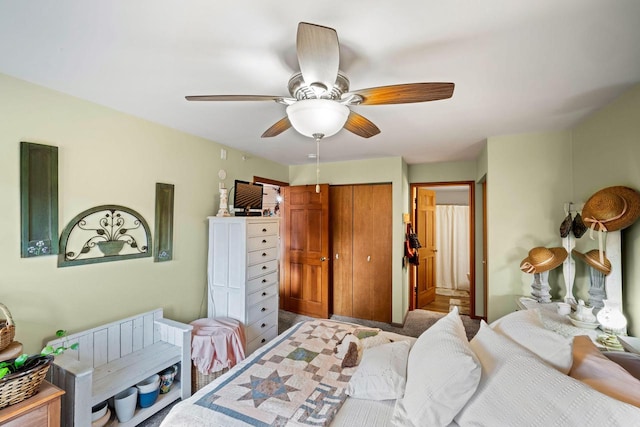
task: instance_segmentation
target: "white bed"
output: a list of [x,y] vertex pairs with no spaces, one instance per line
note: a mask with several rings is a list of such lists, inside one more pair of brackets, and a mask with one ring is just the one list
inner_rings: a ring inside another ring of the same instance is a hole
[[[333,427],[421,426],[623,426],[640,425],[640,381],[611,361],[583,364],[580,376],[574,375],[572,340],[544,328],[538,310],[527,310],[510,314],[489,326],[484,323],[470,344],[456,310],[446,315],[417,339],[384,332],[379,333],[395,342],[366,349],[359,366],[342,370],[328,369],[329,376],[343,380],[337,386],[325,377],[317,380],[351,396],[338,403],[336,413],[321,408],[317,414],[326,415],[325,419],[317,419],[287,407],[294,406],[294,395],[302,393],[300,376],[289,369],[296,363],[305,370],[320,369],[321,362],[311,361],[279,362],[278,352],[288,345],[282,354],[291,352],[295,345],[310,348],[314,345],[300,340],[311,329],[355,327],[341,322],[317,320],[315,324],[297,324],[228,372],[173,408],[160,427],[226,427],[256,425],[329,425]],[[283,379],[278,399],[259,396],[237,398],[274,369]],[[609,396],[620,396],[603,389],[599,391],[597,382],[586,381],[591,377],[604,378],[604,389],[623,385],[625,402]],[[331,340],[325,331],[321,338],[334,347],[340,334]],[[323,349],[326,363],[333,356]],[[232,401],[230,409],[223,403],[226,398]],[[387,399],[391,395],[403,396],[398,399]],[[587,358],[605,356],[589,354]],[[317,322],[326,322],[321,328]]]

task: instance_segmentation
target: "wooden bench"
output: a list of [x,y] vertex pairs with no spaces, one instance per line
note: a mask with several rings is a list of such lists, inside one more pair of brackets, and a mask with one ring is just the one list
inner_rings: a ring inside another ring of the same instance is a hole
[[129,422],[117,424],[117,419],[113,425],[124,426],[135,426],[158,411],[178,399],[187,399],[191,394],[191,376],[190,372],[191,360],[191,334],[192,326],[164,318],[162,308],[151,311],[51,341],[48,345],[70,347],[74,342],[79,344],[78,350],[69,350],[58,356],[49,371],[49,381],[66,391],[62,403],[62,425],[70,427],[85,427],[91,425],[91,407],[110,398],[119,392],[175,364],[179,364],[179,372],[169,393],[160,395],[154,405],[147,408],[137,408],[134,416]]

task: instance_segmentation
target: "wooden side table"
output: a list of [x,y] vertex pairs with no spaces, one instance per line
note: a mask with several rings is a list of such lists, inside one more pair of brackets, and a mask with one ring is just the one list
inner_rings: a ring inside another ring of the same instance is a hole
[[65,392],[46,381],[41,384],[39,392],[30,398],[18,403],[11,405],[0,410],[0,426],[5,427],[60,427],[61,403],[61,397]]

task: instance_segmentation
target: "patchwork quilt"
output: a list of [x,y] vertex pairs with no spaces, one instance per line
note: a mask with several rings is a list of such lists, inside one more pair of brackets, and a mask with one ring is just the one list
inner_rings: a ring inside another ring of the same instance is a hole
[[346,399],[346,388],[355,368],[341,368],[341,360],[334,356],[334,347],[345,335],[356,330],[358,326],[322,319],[299,323],[290,332],[277,337],[278,343],[256,358],[251,359],[230,372],[213,388],[194,403],[204,410],[197,410],[200,419],[207,421],[201,425],[235,426],[240,425],[265,426],[321,426],[329,424]]

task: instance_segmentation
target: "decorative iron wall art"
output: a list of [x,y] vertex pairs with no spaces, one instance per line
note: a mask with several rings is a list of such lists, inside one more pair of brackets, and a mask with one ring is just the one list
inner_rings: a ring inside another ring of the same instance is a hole
[[86,210],[75,217],[65,228],[60,239],[60,246],[61,250],[58,259],[58,267],[113,261],[151,256],[151,234],[147,223],[143,217],[135,211],[124,206],[112,205],[103,205]]

